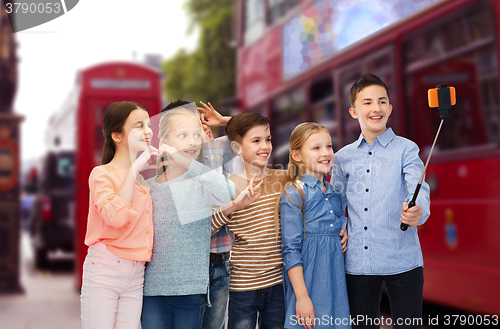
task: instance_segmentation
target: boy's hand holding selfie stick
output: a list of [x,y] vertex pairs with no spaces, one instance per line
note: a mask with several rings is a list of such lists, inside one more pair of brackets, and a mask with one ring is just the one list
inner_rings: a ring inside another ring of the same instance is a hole
[[[441,128],[444,121],[444,118],[449,117],[448,111],[452,106],[456,104],[456,95],[454,87],[447,87],[447,85],[437,85],[436,88],[428,90],[428,99],[429,107],[434,108],[439,108],[441,121],[436,135],[430,151],[425,165],[414,193],[412,199],[408,205],[408,210],[416,205],[416,200],[422,184],[424,177],[426,169],[428,165],[436,142]],[[406,231],[410,225],[403,223],[401,223],[400,227],[402,231]]]

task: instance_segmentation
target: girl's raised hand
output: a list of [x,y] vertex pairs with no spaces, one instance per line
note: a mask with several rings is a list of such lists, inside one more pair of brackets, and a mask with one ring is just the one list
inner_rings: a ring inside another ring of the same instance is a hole
[[157,149],[152,146],[148,146],[148,147],[132,164],[132,169],[136,176],[139,172],[140,172],[147,169],[154,169],[159,168],[163,165],[166,163],[164,163],[156,164],[156,160],[154,164],[151,164],[151,159],[155,159],[158,155],[159,154]]
[[261,180],[261,182],[255,186],[253,186],[255,179],[257,174],[254,174],[248,185],[238,196],[233,202],[234,202],[234,204],[238,209],[243,208],[249,205],[253,202],[257,200],[261,195],[261,194],[257,192],[259,191],[264,181],[265,180]]
[[[164,143],[165,144],[162,144],[158,150],[158,154],[162,157],[162,164],[171,165],[175,164],[185,168],[187,170],[191,164],[191,159],[189,159],[185,157],[175,148]],[[164,155],[166,155],[166,160],[164,159]]]
[[298,324],[303,326],[304,328],[309,329],[316,327],[314,307],[311,299],[307,296],[308,297],[298,298],[296,304],[296,313]]

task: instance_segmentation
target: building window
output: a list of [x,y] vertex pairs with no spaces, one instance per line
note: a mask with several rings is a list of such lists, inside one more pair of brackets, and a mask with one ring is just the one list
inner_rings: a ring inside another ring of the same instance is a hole
[[269,9],[268,15],[269,25],[273,25],[275,23],[281,18],[283,17],[294,8],[300,4],[301,0],[268,0],[268,11]]
[[266,26],[265,21],[265,0],[246,0],[244,10],[244,42],[245,46],[249,45],[259,39],[263,34]]
[[289,144],[289,140],[291,133],[296,126],[301,123],[307,121],[307,115],[305,110],[306,96],[305,90],[303,86],[300,86],[287,91],[272,99],[271,106],[272,123],[273,127],[271,132],[273,143],[274,164],[279,169],[287,169],[289,151],[288,153]]

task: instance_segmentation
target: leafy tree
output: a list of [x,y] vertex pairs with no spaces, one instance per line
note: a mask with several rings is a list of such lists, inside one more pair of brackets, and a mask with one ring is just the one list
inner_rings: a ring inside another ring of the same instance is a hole
[[187,0],[185,7],[191,20],[191,27],[190,32],[196,27],[200,29],[200,38],[197,47],[192,53],[188,53],[183,49],[179,50],[174,56],[163,63],[162,68],[166,75],[166,79],[163,87],[168,100],[174,100],[180,98],[191,100],[197,102],[201,100],[215,104],[224,99],[235,97],[235,82],[236,50],[233,44],[233,32],[232,34],[234,0]]

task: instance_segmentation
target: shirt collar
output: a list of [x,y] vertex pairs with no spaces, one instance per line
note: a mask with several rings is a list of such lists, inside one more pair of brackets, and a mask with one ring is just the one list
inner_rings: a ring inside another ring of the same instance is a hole
[[[317,186],[319,186],[321,189],[321,184],[322,182],[316,178],[313,177],[305,173],[301,176],[300,180],[310,187],[313,188]],[[325,178],[324,181],[326,188],[326,192],[324,193],[331,193],[333,188],[330,184],[326,184],[327,182]]]
[[[387,130],[380,135],[375,138],[374,143],[376,139],[383,147],[386,147],[394,138],[396,136],[392,129],[393,128],[387,128]],[[363,141],[367,142],[363,135],[362,132],[355,144],[358,148],[362,143]]]

